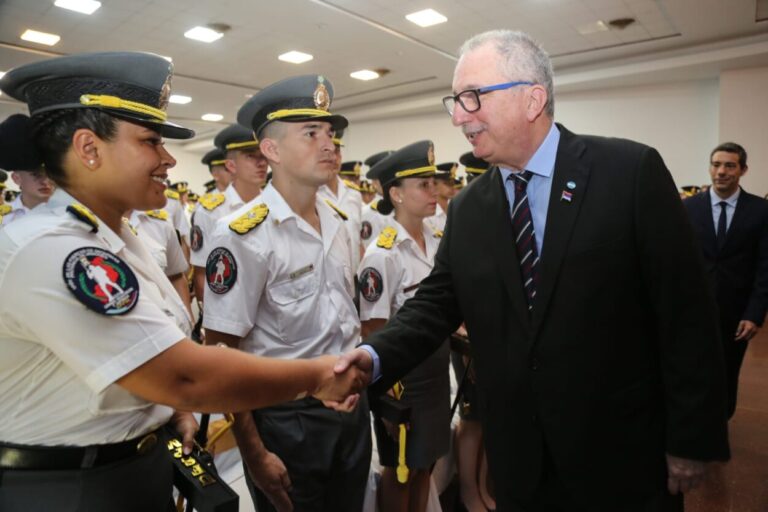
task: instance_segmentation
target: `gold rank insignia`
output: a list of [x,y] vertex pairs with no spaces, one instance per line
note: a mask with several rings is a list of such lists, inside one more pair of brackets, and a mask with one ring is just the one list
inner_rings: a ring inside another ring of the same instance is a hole
[[71,214],[76,218],[91,227],[91,233],[97,233],[99,224],[98,220],[91,210],[79,203],[74,203],[66,207],[66,211]]
[[145,212],[147,216],[160,220],[167,221],[169,216],[168,217],[168,212],[164,210],[150,210]]
[[434,237],[437,238],[442,238],[443,236],[443,232],[444,231],[435,229],[434,232]]
[[165,192],[165,196],[170,199],[179,200],[180,196],[181,195],[177,192],[170,189],[166,189]]
[[126,226],[131,232],[134,236],[138,236],[138,234],[136,228],[132,225],[127,217],[123,217],[122,220],[123,222]]
[[392,227],[385,227],[381,232],[377,240],[377,246],[383,248],[387,249],[391,249],[397,237],[397,230]]
[[199,199],[199,204],[203,206],[206,210],[211,211],[213,210],[225,202],[225,198],[224,194],[220,193],[210,193],[206,194]]
[[335,211],[344,221],[348,220],[348,215],[339,208],[331,201],[327,199],[325,201],[327,205]]
[[377,206],[379,201],[377,200],[370,202],[370,206],[372,210],[377,211]]
[[8,214],[11,213],[12,209],[11,205],[6,204],[2,204],[1,206],[0,204],[0,216],[3,216]]
[[349,180],[345,179],[341,180],[344,184],[344,185],[351,189],[361,192],[362,191],[361,187],[357,185],[353,182]]
[[254,207],[247,212],[230,223],[229,228],[233,231],[239,234],[246,234],[264,221],[267,217],[269,212],[269,207],[263,203]]

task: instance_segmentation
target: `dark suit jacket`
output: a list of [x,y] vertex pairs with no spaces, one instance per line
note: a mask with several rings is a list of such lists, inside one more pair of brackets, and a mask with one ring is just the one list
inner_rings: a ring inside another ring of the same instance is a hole
[[[434,270],[422,283],[415,297],[406,303],[384,328],[367,339],[381,357],[382,378],[375,385],[384,390],[433,350],[465,320],[474,357],[486,447],[500,510],[506,510],[511,499],[526,500],[538,485],[544,447],[549,450],[562,480],[579,502],[614,512],[618,503],[635,502],[664,487],[666,475],[664,453],[701,460],[729,458],[726,427],[724,370],[713,297],[705,280],[695,238],[669,172],[656,150],[631,141],[574,135],[561,126],[534,312],[529,319],[512,233],[509,207],[498,168],[485,172],[451,202],[445,234],[436,256]],[[560,199],[568,181],[576,183],[571,202]]]
[[719,252],[716,241],[716,234],[709,191],[686,199],[684,203],[699,239],[707,273],[712,285],[720,311],[720,320],[725,332],[733,334],[739,321],[746,319],[762,326],[768,306],[768,201],[746,192],[742,188],[723,248]]

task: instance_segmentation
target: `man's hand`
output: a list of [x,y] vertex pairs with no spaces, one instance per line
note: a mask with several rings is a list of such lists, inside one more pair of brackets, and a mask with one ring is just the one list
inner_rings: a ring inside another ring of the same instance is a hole
[[194,437],[199,429],[199,425],[193,414],[189,412],[185,412],[175,411],[170,420],[171,424],[174,428],[182,437],[183,453],[188,456],[191,453],[194,446]]
[[[370,382],[372,370],[372,362],[370,357],[365,351],[357,349],[338,358],[330,356],[323,356],[315,359],[324,366],[324,376],[320,386],[311,394],[316,398],[326,402],[343,402],[353,395],[358,393]],[[354,354],[359,351],[364,353],[369,366],[365,370],[365,361],[358,355]]]
[[280,458],[273,453],[263,449],[262,453],[243,455],[250,475],[255,484],[267,497],[275,508],[280,512],[294,510],[288,493],[291,488],[291,482],[286,467]]
[[695,488],[702,482],[707,470],[707,463],[700,461],[680,458],[667,454],[666,457],[668,472],[668,489],[671,495],[675,495],[679,493],[686,493]]
[[758,328],[756,324],[748,320],[743,320],[739,322],[735,335],[735,341],[745,340],[746,341],[751,339],[758,332]]

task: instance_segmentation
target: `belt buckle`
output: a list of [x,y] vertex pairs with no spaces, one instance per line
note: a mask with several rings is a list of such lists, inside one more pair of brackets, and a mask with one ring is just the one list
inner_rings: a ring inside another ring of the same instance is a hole
[[156,445],[158,441],[158,436],[154,433],[150,433],[145,436],[137,443],[136,448],[138,454],[143,455],[151,451]]

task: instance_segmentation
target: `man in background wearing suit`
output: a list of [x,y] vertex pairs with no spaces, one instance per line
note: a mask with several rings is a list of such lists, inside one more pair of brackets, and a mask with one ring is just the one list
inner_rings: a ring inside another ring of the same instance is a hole
[[739,372],[748,343],[762,325],[768,308],[768,201],[745,191],[739,185],[740,178],[748,171],[747,154],[743,147],[735,143],[729,142],[718,146],[711,152],[709,171],[713,185],[708,191],[686,199],[684,203],[699,239],[707,271],[717,300],[725,359],[728,390],[728,418],[732,417],[736,406]]
[[496,165],[477,178],[450,205],[445,234],[436,255],[434,270],[392,320],[337,363],[337,373],[352,365],[369,371],[376,390],[386,389],[428,355],[464,321],[471,341],[485,442],[499,511],[683,511],[682,495],[702,480],[708,461],[728,459],[724,367],[717,329],[715,301],[704,276],[696,241],[672,179],[657,151],[633,141],[576,135],[555,122],[552,70],[548,55],[524,33],[494,30],[474,37],[463,45],[454,75],[452,95],[443,99],[454,125],[461,128],[476,156]]

